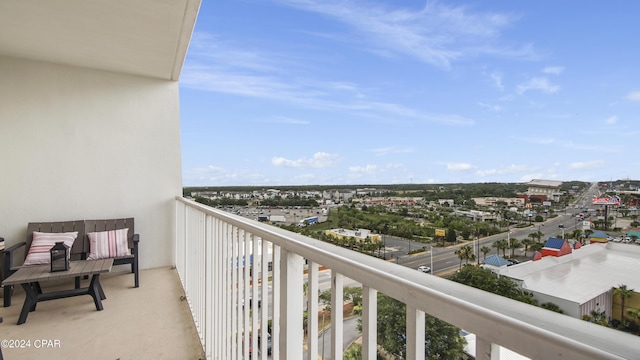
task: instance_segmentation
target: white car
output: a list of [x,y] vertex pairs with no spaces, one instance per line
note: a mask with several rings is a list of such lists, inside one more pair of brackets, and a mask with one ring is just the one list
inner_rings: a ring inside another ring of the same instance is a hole
[[418,270],[425,273],[429,273],[431,272],[431,268],[427,266],[420,266],[416,269]]

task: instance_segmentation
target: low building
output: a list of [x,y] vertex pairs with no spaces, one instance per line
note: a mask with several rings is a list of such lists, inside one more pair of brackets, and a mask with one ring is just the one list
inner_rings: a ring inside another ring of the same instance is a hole
[[499,203],[504,203],[509,206],[524,207],[525,205],[525,199],[521,198],[515,198],[493,197],[477,197],[472,199],[477,205],[482,206],[495,206]]
[[588,236],[589,242],[593,244],[594,243],[607,243],[610,237],[608,234],[601,231],[596,231]]
[[547,180],[533,179],[526,185],[528,186],[527,195],[529,199],[533,198],[537,198],[542,201],[559,201],[561,193],[560,189],[563,183],[561,181]]
[[542,249],[541,254],[542,252],[542,257],[549,256],[553,256],[558,257],[566,255],[571,253],[572,249],[566,239],[556,238],[550,237],[547,241]]
[[[614,289],[624,284],[630,289],[640,289],[640,279],[637,275],[640,271],[640,247],[630,244],[607,243],[586,245],[563,256],[546,256],[536,261],[531,261],[507,267],[500,267],[497,272],[502,276],[506,276],[514,280],[524,289],[531,292],[536,300],[541,304],[550,302],[556,305],[567,315],[578,318],[588,315],[593,311],[604,312],[607,319],[620,319],[621,310],[619,302],[614,295]],[[625,301],[625,308],[638,308],[640,304],[640,296],[637,295]]]
[[459,217],[465,217],[471,220],[480,222],[487,221],[496,221],[500,219],[499,214],[474,210],[467,211],[463,210],[454,210],[452,214]]
[[352,237],[356,239],[356,241],[360,241],[364,240],[368,238],[373,242],[379,242],[382,240],[380,235],[373,233],[370,230],[364,229],[351,230],[340,228],[336,229],[330,229],[325,231],[325,234],[333,236],[340,239],[345,238],[350,238]]
[[493,254],[485,259],[482,266],[483,268],[488,269],[492,271],[497,272],[496,270],[509,266],[511,263],[507,260],[500,256],[496,254]]

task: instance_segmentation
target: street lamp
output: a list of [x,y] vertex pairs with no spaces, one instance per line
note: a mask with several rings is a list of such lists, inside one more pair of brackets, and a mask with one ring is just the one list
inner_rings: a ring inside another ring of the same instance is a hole
[[478,267],[480,265],[479,254],[480,250],[479,243],[479,239],[476,235],[475,239],[476,245],[476,251],[477,263]]
[[538,227],[538,231],[537,233],[538,243],[543,235],[544,237],[544,235],[541,231],[540,229],[542,225],[543,226],[545,225],[543,224],[539,224]]
[[385,235],[382,235],[383,243],[383,247],[384,249],[383,254],[383,259],[386,260],[386,240]]
[[560,228],[562,229],[562,239],[565,239],[564,225],[562,224],[560,224],[559,227]]
[[434,274],[433,261],[433,248],[429,243],[430,249],[430,260],[431,274]]

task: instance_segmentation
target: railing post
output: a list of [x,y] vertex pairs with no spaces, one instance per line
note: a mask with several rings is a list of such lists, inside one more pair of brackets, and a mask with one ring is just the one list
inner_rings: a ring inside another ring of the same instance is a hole
[[211,351],[219,346],[218,341],[220,337],[214,336],[214,322],[216,318],[216,309],[217,301],[214,295],[215,290],[218,286],[215,269],[216,262],[214,258],[215,250],[214,252],[213,235],[212,220],[209,216],[205,216],[205,261],[204,265],[205,269],[205,283],[204,295],[205,299],[204,310],[204,331],[206,335],[206,345],[205,347],[207,359],[212,357]]
[[282,286],[283,288],[281,274],[281,255],[282,251],[280,246],[274,245],[273,250],[272,286],[272,298],[273,302],[272,307],[272,336],[273,348],[272,353],[273,359],[281,359],[280,352],[282,341],[286,342],[286,338],[281,341],[281,297],[283,293],[281,290]]
[[377,356],[377,291],[368,286],[363,286],[362,290],[363,296],[362,327],[362,332],[363,336],[362,341],[362,355],[364,360],[376,360]]
[[281,267],[280,308],[281,319],[280,338],[280,359],[296,360],[303,358],[303,296],[300,295],[303,293],[303,258],[296,254],[282,249]]
[[317,360],[318,356],[318,293],[319,289],[318,278],[318,264],[309,260],[308,267],[308,277],[307,300],[307,318],[308,360]]
[[407,359],[425,360],[425,313],[412,307],[407,305],[406,308],[406,331],[407,335],[406,344],[407,351],[406,355]]
[[332,269],[331,274],[332,291],[331,302],[331,337],[332,359],[343,359],[343,326],[344,286],[343,275]]
[[492,360],[492,343],[483,339],[483,338],[476,335],[476,339],[475,360]]
[[[267,241],[263,239],[260,239],[261,247],[261,251],[260,262],[261,270],[260,274],[261,284],[260,290],[262,303],[262,308],[260,312],[260,325],[261,323],[260,332],[262,341],[262,344],[267,344],[268,335],[268,317],[269,309],[272,305],[268,293],[269,281],[268,264],[270,260],[269,251],[269,245]],[[263,355],[262,359],[267,358]],[[263,354],[265,348],[263,346]],[[254,241],[258,241],[256,238]]]

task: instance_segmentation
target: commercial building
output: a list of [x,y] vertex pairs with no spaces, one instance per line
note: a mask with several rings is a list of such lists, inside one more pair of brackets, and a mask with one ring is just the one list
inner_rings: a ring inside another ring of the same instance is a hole
[[[506,267],[501,267],[496,271],[502,276],[506,276],[516,281],[524,289],[531,292],[540,304],[550,302],[559,306],[566,315],[578,318],[588,315],[593,311],[605,312],[607,319],[620,319],[620,303],[614,300],[613,289],[625,284],[630,289],[640,290],[640,279],[637,275],[640,271],[640,247],[632,244],[618,244],[614,243],[585,245],[566,254],[567,246],[566,242],[559,247],[564,256],[545,256],[540,259]],[[640,296],[637,295],[626,301],[626,308],[640,308]],[[553,239],[551,248],[553,244],[560,243],[559,239]]]
[[533,198],[537,198],[541,201],[559,201],[559,199],[561,194],[560,187],[564,184],[560,181],[549,180],[533,179],[527,185],[528,189],[527,191],[527,195],[529,199]]

